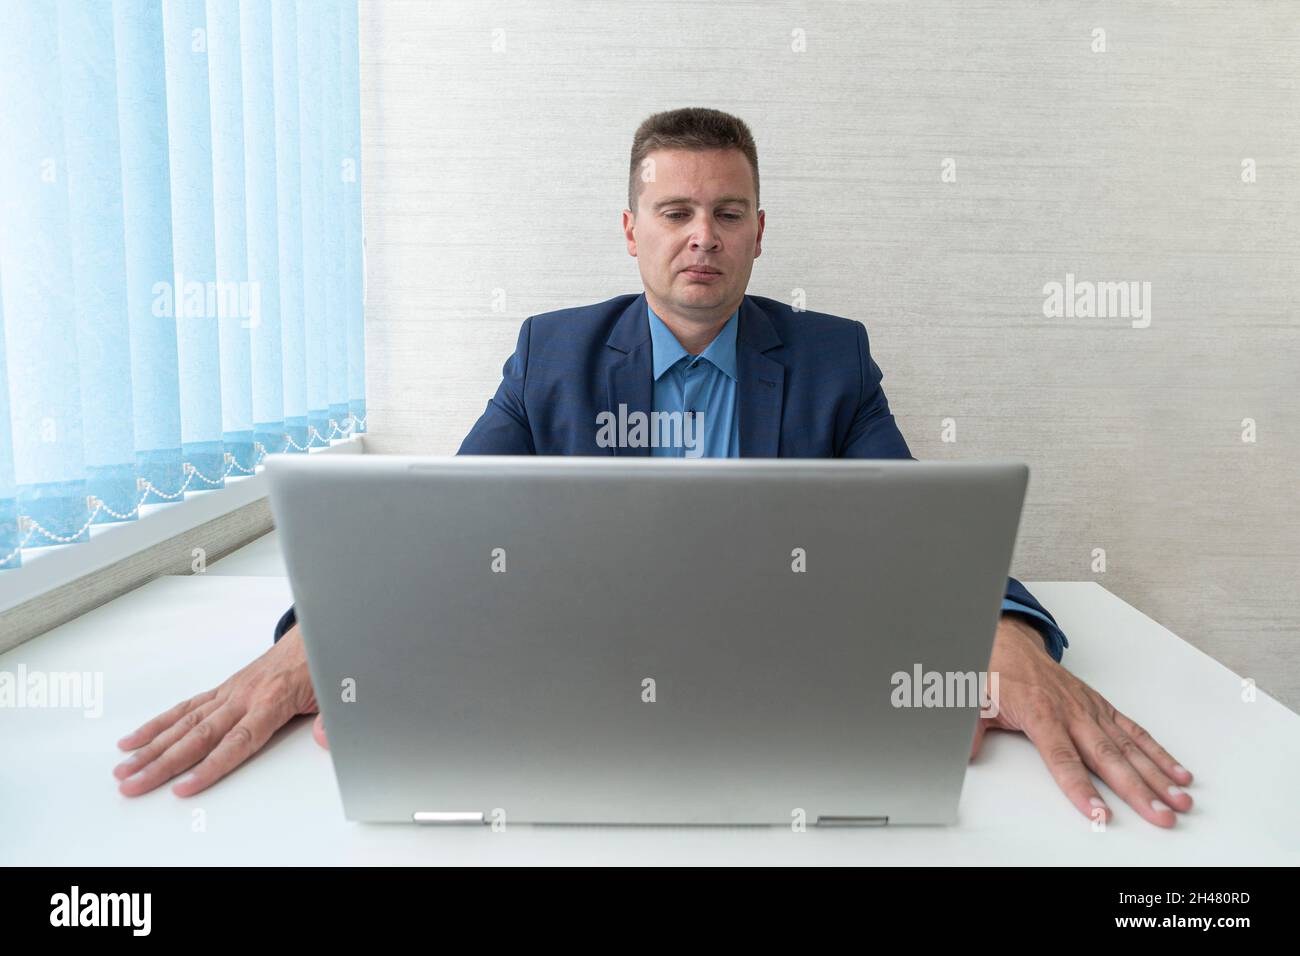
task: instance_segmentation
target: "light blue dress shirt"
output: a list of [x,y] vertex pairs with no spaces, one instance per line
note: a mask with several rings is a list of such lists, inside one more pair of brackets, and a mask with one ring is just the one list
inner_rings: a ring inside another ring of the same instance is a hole
[[[737,367],[736,348],[739,309],[733,313],[720,332],[699,356],[692,356],[646,302],[652,343],[654,384],[652,401],[653,411],[661,413],[698,413],[694,431],[683,430],[683,438],[702,443],[702,453],[691,449],[688,456],[687,440],[675,446],[658,445],[651,448],[651,456],[664,457],[739,457],[739,413],[737,403]],[[1001,610],[1022,614],[1049,640],[1051,622],[1038,611],[1004,597]]]
[[739,417],[737,403],[737,367],[736,346],[739,310],[733,313],[716,337],[699,356],[691,356],[647,303],[647,310],[651,333],[654,377],[652,407],[655,412],[694,414],[694,425],[683,429],[683,439],[692,439],[688,450],[686,440],[674,447],[655,446],[650,450],[653,457],[739,457]]

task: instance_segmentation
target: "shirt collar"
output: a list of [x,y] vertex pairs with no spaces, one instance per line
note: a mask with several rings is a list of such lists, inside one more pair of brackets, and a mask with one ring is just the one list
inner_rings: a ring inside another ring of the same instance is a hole
[[[672,332],[647,303],[647,308],[652,344],[654,380],[658,381],[667,370],[689,354]],[[718,334],[700,356],[731,378],[738,381],[736,348],[739,308],[731,316]]]

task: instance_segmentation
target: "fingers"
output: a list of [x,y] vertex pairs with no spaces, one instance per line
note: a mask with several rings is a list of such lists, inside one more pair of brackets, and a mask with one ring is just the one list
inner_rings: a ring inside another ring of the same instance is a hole
[[[119,791],[127,796],[136,796],[151,791],[192,766],[210,752],[242,716],[240,707],[226,702],[205,713],[202,709],[192,712],[175,725],[174,732],[170,731],[161,736],[156,745],[151,744],[131,767],[139,767],[119,784]],[[115,775],[122,771],[120,766]]]
[[313,723],[313,736],[317,743],[323,748],[328,749],[329,745],[327,740],[323,723],[323,714],[318,714]]
[[1025,733],[1035,745],[1056,783],[1079,812],[1095,821],[1100,810],[1103,822],[1108,822],[1114,814],[1093,785],[1091,776],[1063,721],[1053,716],[1040,716],[1026,726]]
[[295,632],[268,651],[217,688],[183,702],[151,720],[118,742],[118,747],[137,751],[114,769],[120,792],[127,796],[141,795],[184,773],[172,788],[177,796],[189,796],[211,785],[262,747],[274,731],[297,713],[317,710],[300,637]]
[[206,718],[221,706],[220,701],[212,700],[187,712],[172,724],[114,768],[113,775],[121,780],[135,774],[154,761],[176,742],[184,737]]
[[1193,775],[1173,758],[1147,731],[1122,713],[1115,711],[1114,722],[1120,729],[1135,741],[1138,745],[1169,778],[1185,786],[1192,782]]
[[1122,730],[1115,721],[1103,718],[1100,722],[1101,730],[1112,739],[1122,755],[1139,774],[1160,801],[1181,813],[1190,810],[1193,802],[1192,797],[1175,784],[1169,775],[1157,765],[1132,735]]
[[211,690],[176,705],[118,741],[119,748],[125,750],[134,750],[151,741],[160,733],[173,725],[190,710],[215,698],[216,690]]
[[1117,744],[1094,719],[1084,719],[1074,730],[1080,754],[1089,767],[1110,786],[1113,791],[1149,822],[1164,828],[1175,826],[1176,815],[1166,802],[1168,794],[1158,795]]
[[260,749],[277,729],[285,724],[293,715],[293,707],[285,700],[281,698],[264,702],[250,710],[222,737],[220,741],[202,761],[173,785],[172,792],[178,797],[188,797],[209,787],[245,761]]

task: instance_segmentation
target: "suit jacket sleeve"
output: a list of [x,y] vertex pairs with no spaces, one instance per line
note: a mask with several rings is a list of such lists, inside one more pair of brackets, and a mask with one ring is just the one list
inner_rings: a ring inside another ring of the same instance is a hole
[[[870,355],[868,338],[864,326],[858,325],[858,349],[861,368],[861,389],[858,408],[839,456],[851,458],[902,458],[914,460],[891,412],[881,384],[883,373]],[[1042,634],[1046,650],[1059,663],[1069,642],[1052,616],[1017,579],[1009,577],[1002,609],[1006,613],[1015,614],[1033,626]]]
[[292,605],[281,617],[276,626],[273,637],[273,643],[276,643],[296,622],[296,613],[295,609]]
[[527,455],[536,454],[524,400],[524,389],[527,372],[532,320],[530,316],[521,326],[516,350],[503,366],[503,378],[494,396],[459,448],[458,455]]

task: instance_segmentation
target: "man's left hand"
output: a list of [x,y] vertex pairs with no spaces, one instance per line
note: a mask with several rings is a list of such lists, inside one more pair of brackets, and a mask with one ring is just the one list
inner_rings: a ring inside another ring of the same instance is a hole
[[1033,742],[1060,788],[1082,814],[1092,819],[1099,808],[1108,822],[1112,812],[1096,790],[1089,771],[1095,774],[1151,824],[1167,828],[1175,825],[1176,813],[1190,810],[1193,799],[1178,786],[1190,784],[1193,775],[1178,763],[1147,731],[1113,707],[1107,700],[1060,665],[1046,651],[1041,634],[1020,617],[1004,614],[998,625],[989,669],[997,675],[996,716],[979,718],[970,756],[974,760],[986,732],[992,728],[1022,732]]

